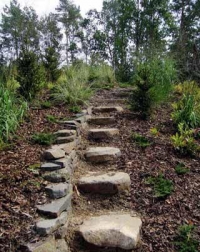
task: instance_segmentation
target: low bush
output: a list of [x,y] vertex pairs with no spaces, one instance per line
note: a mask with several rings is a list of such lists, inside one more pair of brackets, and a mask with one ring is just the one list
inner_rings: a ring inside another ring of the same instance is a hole
[[175,149],[176,150],[182,155],[196,155],[196,153],[200,150],[199,146],[195,140],[193,136],[194,134],[194,130],[190,129],[186,129],[185,130],[183,122],[178,125],[178,132],[174,135],[171,138],[172,144]]
[[179,163],[175,168],[175,170],[178,175],[182,175],[187,173],[191,170],[190,169],[186,167],[183,163]]
[[87,103],[87,102],[90,97],[92,93],[91,87],[88,83],[88,79],[89,73],[87,67],[83,66],[72,66],[68,69],[65,69],[56,86],[53,91],[52,96],[55,102],[58,103],[62,103],[69,104],[75,106],[81,105]]
[[136,70],[135,75],[133,81],[136,87],[133,91],[130,101],[131,106],[132,110],[139,113],[144,120],[150,115],[153,105],[154,107],[167,98],[172,88],[172,84],[176,76],[176,72],[174,67],[174,63],[171,59],[167,58],[160,58],[156,55],[154,58],[146,60],[145,62],[141,61],[140,63],[136,65]]
[[151,145],[150,141],[145,137],[139,134],[135,133],[134,132],[131,136],[131,139],[139,146],[143,148],[145,148]]
[[164,198],[171,194],[174,188],[173,186],[173,182],[170,180],[165,179],[163,175],[161,173],[159,176],[155,177],[149,177],[146,181],[146,183],[152,185],[153,187],[154,192],[154,196],[157,198]]
[[56,139],[56,136],[54,134],[50,133],[37,133],[32,136],[32,140],[35,144],[44,145],[48,146],[54,143]]
[[2,85],[0,85],[0,142],[3,141],[3,142],[8,140],[10,134],[12,133],[16,130],[19,125],[20,120],[22,119],[27,109],[27,103],[19,99],[17,99],[15,94],[9,90],[7,89]]
[[58,122],[58,118],[52,115],[46,115],[46,120],[49,122],[53,123],[57,123]]
[[51,108],[52,107],[52,103],[49,101],[44,101],[40,104],[41,106],[41,108],[46,109]]
[[183,225],[179,227],[178,234],[175,239],[175,244],[179,252],[198,252],[199,245],[199,241],[194,237],[195,235],[195,227],[192,225]]

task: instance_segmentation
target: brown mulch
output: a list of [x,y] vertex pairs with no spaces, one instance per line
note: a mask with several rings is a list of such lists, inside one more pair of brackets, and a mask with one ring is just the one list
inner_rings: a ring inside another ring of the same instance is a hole
[[[196,228],[196,239],[200,240],[200,157],[180,157],[174,150],[170,141],[170,136],[176,132],[170,117],[171,111],[171,103],[162,106],[154,111],[150,119],[146,121],[140,119],[128,110],[125,104],[125,112],[117,115],[117,122],[114,126],[120,129],[120,137],[113,140],[109,143],[97,143],[99,142],[89,143],[96,146],[106,145],[119,147],[122,152],[122,158],[118,165],[118,169],[126,170],[130,174],[132,183],[131,188],[131,209],[138,212],[142,217],[143,224],[142,231],[142,243],[140,247],[137,251],[147,252],[151,251],[156,252],[170,252],[177,251],[174,244],[174,239],[177,234],[178,226],[185,224],[193,224]],[[174,190],[171,195],[164,199],[156,199],[153,194],[152,189],[145,181],[150,176],[158,176],[161,172],[165,178],[172,180],[174,186]],[[144,150],[131,141],[130,135],[133,131],[145,136],[150,140],[152,144]],[[191,171],[187,174],[183,175],[176,175],[175,168],[179,162],[184,163]],[[105,99],[105,97],[111,99],[116,98],[111,91],[102,91],[97,94],[98,99]],[[159,130],[159,136],[154,136],[150,133],[150,129],[155,127]]]
[[34,133],[43,132],[54,132],[61,128],[61,126],[57,124],[48,122],[45,115],[53,115],[59,118],[70,118],[71,114],[67,110],[66,106],[60,106],[58,107],[53,107],[46,109],[30,109],[27,114],[23,123],[19,126],[18,130],[12,140],[10,141],[11,145],[8,150],[1,151],[0,154],[0,252],[16,251],[19,245],[23,243],[34,239],[34,232],[33,228],[34,224],[34,220],[37,216],[35,206],[37,204],[45,201],[44,189],[45,183],[40,176],[31,172],[29,168],[40,163],[42,151],[47,147],[31,143],[31,137]]

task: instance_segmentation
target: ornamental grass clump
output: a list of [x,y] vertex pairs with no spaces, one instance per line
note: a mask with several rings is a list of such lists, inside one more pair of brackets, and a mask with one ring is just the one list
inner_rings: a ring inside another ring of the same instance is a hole
[[0,141],[4,142],[8,141],[10,135],[14,133],[23,117],[28,107],[26,102],[22,101],[21,99],[17,98],[15,93],[7,89],[2,85],[0,83]]

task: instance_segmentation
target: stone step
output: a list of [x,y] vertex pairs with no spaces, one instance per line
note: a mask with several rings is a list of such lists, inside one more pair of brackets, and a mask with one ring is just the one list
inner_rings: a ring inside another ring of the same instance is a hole
[[54,171],[62,169],[62,168],[59,164],[53,163],[44,163],[46,164],[42,164],[40,168],[40,170],[44,172],[49,171]]
[[63,211],[67,211],[70,210],[71,206],[72,191],[68,195],[63,198],[53,201],[53,202],[42,205],[37,205],[37,210],[40,214],[51,217],[52,218],[57,218]]
[[76,137],[75,135],[71,135],[73,136],[63,137],[59,137],[56,139],[56,143],[58,144],[62,144],[69,143],[75,141]]
[[20,251],[29,252],[68,252],[70,251],[68,246],[65,240],[63,239],[55,240],[55,237],[53,236],[49,236],[46,240],[37,242],[38,243],[30,243],[24,246],[21,246]]
[[58,199],[64,197],[71,191],[72,191],[72,186],[70,184],[66,183],[60,183],[58,184],[52,184],[45,187],[45,190],[48,196],[52,199]]
[[67,212],[63,212],[58,218],[54,219],[45,219],[39,220],[36,224],[36,231],[39,235],[44,236],[48,235],[52,233],[62,226],[63,225],[68,221],[69,214]]
[[58,149],[47,149],[49,150],[45,150],[43,154],[43,158],[47,160],[54,160],[59,159],[65,157],[65,153],[64,150]]
[[91,217],[84,221],[80,228],[80,233],[85,240],[89,243],[101,247],[116,248],[120,248],[126,250],[131,250],[135,249],[140,239],[140,231],[142,224],[140,217],[133,217],[129,214],[112,214],[104,215],[96,217]]
[[63,129],[65,130],[60,130],[54,133],[57,137],[67,137],[71,136],[76,135],[76,130],[71,130]]
[[114,117],[92,117],[94,118],[90,118],[88,121],[89,124],[96,125],[111,125],[116,123],[114,122],[116,122]]
[[130,177],[127,173],[121,172],[113,173],[115,172],[110,172],[110,173],[99,175],[98,173],[88,174],[87,176],[83,177],[77,182],[78,188],[82,191],[87,193],[106,194],[115,194],[126,190],[130,190],[130,188],[131,182]]
[[118,112],[122,112],[123,110],[123,108],[119,106],[101,106],[99,107],[94,107],[92,110],[93,112],[98,113],[103,113]]
[[95,163],[101,163],[110,162],[115,160],[119,157],[121,156],[121,152],[118,148],[110,147],[94,147],[90,148],[86,151],[85,156],[87,161]]
[[106,104],[110,103],[114,104],[113,103],[117,104],[115,103],[121,103],[119,104],[124,103],[127,101],[124,99],[96,99],[95,102],[98,103],[102,103]]
[[71,172],[71,170],[66,169],[68,168],[63,168],[61,169],[56,171],[50,172],[45,173],[43,176],[44,179],[49,182],[53,183],[57,183],[66,182],[70,180]]
[[88,132],[88,137],[89,139],[100,140],[111,138],[117,135],[119,135],[119,130],[115,128],[104,128],[102,129],[90,129]]

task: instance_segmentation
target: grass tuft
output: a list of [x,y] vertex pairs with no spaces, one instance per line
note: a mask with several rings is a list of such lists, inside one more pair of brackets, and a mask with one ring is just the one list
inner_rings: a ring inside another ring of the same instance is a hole
[[32,140],[35,144],[44,145],[48,146],[54,143],[56,139],[56,136],[54,134],[50,133],[37,133],[32,136]]

